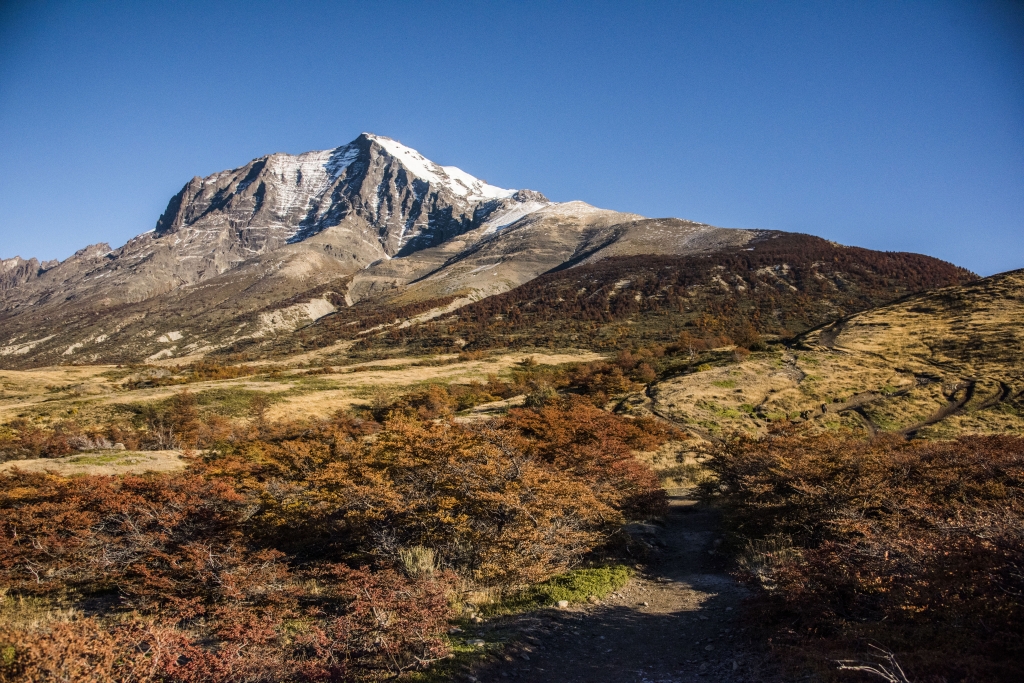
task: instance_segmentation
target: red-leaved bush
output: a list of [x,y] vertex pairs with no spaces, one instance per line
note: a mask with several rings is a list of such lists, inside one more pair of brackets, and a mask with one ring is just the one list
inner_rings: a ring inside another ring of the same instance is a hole
[[4,521],[0,568],[6,585],[20,594],[63,600],[88,598],[113,618],[102,628],[89,619],[5,627],[0,643],[10,651],[4,675],[13,679],[44,678],[48,666],[81,671],[80,679],[96,669],[95,679],[202,681],[217,680],[324,680],[399,671],[445,654],[440,634],[449,616],[446,597],[452,578],[443,572],[414,581],[391,569],[372,571],[326,561],[294,566],[280,550],[255,546],[244,525],[245,499],[225,483],[193,474],[144,478],[85,477],[68,479],[45,474],[14,473],[0,500]]
[[506,419],[473,427],[394,414],[384,425],[347,416],[290,423],[253,422],[206,442],[211,429],[187,393],[175,399],[166,421],[178,438],[208,447],[183,474],[72,478],[13,470],[0,484],[0,583],[9,593],[0,599],[0,681],[296,681],[377,680],[422,666],[448,654],[443,636],[459,589],[467,585],[522,586],[571,568],[614,535],[621,523],[657,512],[664,503],[657,480],[632,457],[631,449],[656,448],[670,433],[603,412],[585,401],[554,402],[536,410],[517,410]]

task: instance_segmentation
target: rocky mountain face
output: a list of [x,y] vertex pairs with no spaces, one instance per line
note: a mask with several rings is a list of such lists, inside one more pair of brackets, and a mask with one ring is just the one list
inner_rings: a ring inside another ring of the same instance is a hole
[[453,167],[439,167],[412,150],[386,138],[364,134],[347,145],[331,150],[297,155],[275,154],[254,160],[240,168],[190,180],[171,200],[153,231],[140,235],[112,252],[107,245],[90,246],[49,271],[30,287],[19,287],[19,296],[9,298],[10,304],[39,304],[67,292],[78,298],[99,296],[99,304],[129,303],[213,278],[249,261],[292,244],[307,244],[335,258],[338,273],[354,272],[375,261],[405,254],[442,242],[484,222],[488,216],[529,202],[547,201],[536,192],[506,190],[491,186]]
[[496,188],[453,167],[439,167],[409,148],[387,138],[366,134],[338,149],[297,155],[275,154],[252,161],[244,167],[202,178],[195,177],[173,198],[157,223],[153,239],[172,238],[187,246],[179,251],[197,258],[213,247],[215,260],[205,265],[220,273],[256,254],[303,241],[339,225],[354,224],[360,228],[360,238],[377,250],[380,257],[391,257],[438,244],[479,224],[494,212],[532,200],[546,201],[540,194]]
[[725,229],[678,219],[655,219],[596,208],[581,202],[554,203],[536,191],[499,189],[452,166],[440,166],[389,137],[365,134],[336,149],[295,155],[274,154],[253,160],[242,167],[190,180],[170,201],[153,229],[112,250],[106,243],[86,247],[61,263],[45,263],[17,258],[0,262],[0,366],[18,367],[60,362],[132,362],[201,354],[245,340],[262,340],[291,332],[338,310],[364,301],[386,308],[445,298],[451,308],[512,289],[544,273],[617,256],[652,254],[698,254],[740,248],[761,232]]
[[9,290],[37,279],[46,271],[58,265],[59,261],[54,260],[41,262],[34,258],[26,260],[16,256],[10,259],[0,259],[0,293]]

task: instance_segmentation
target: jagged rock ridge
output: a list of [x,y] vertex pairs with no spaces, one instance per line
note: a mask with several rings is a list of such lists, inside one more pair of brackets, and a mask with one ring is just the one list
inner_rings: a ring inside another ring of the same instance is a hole
[[17,256],[9,259],[0,259],[0,292],[13,289],[37,278],[47,270],[58,265],[59,261],[53,260],[40,263],[37,258],[24,259]]

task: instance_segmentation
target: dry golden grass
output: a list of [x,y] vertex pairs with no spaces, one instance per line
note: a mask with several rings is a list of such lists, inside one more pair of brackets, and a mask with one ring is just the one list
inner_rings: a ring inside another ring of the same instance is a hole
[[149,472],[166,472],[184,469],[188,463],[182,458],[182,452],[175,450],[153,451],[111,451],[81,453],[59,458],[47,458],[11,461],[0,464],[0,474],[16,469],[30,472],[50,472],[64,476],[138,474]]
[[[278,400],[267,414],[270,419],[288,419],[330,414],[339,409],[364,402],[378,392],[401,393],[432,382],[455,383],[486,379],[490,375],[501,375],[530,355],[540,363],[552,365],[599,360],[603,356],[590,352],[554,352],[542,354],[511,354],[494,355],[477,360],[459,361],[455,355],[395,358],[365,362],[339,367],[335,373],[305,377],[297,366],[310,360],[310,353],[278,361],[277,365],[291,368],[270,379],[250,377],[189,383],[188,388],[195,393],[215,389],[261,391],[278,394]],[[90,418],[101,419],[118,404],[155,402],[169,399],[181,390],[180,386],[151,387],[128,390],[122,386],[123,379],[114,366],[66,366],[23,371],[0,371],[0,424],[21,416],[50,420],[74,418],[88,422]]]
[[[531,355],[539,364],[558,365],[576,362],[588,362],[601,359],[601,354],[585,352],[580,353],[523,354],[508,354],[446,365],[409,365],[421,359],[392,359],[362,363],[346,367],[338,373],[317,377],[338,384],[338,388],[305,392],[285,397],[267,412],[270,419],[291,419],[314,415],[328,415],[341,408],[364,402],[376,393],[382,391],[392,394],[400,394],[429,382],[464,383],[476,380],[485,381],[488,375],[499,375]],[[245,387],[256,390],[267,390],[266,383],[248,382]]]
[[24,371],[0,370],[0,422],[5,422],[26,411],[41,408],[43,404],[64,401],[80,401],[112,393],[117,384],[103,374],[113,370],[112,366],[66,366]]
[[922,436],[949,437],[965,433],[988,434],[1024,434],[1024,416],[1020,408],[1024,380],[1024,270],[957,287],[948,288],[861,313],[806,335],[795,348],[754,354],[741,363],[688,374],[660,383],[653,392],[653,410],[699,431],[713,436],[735,431],[761,434],[769,422],[782,420],[809,421],[824,428],[845,425],[875,431],[913,431]]

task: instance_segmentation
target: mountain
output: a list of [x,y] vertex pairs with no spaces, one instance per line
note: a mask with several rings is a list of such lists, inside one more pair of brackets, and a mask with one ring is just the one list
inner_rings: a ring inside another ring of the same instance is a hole
[[708,254],[739,249],[767,234],[763,231],[726,229],[679,219],[657,219],[596,208],[580,201],[554,203],[537,191],[497,188],[454,167],[438,165],[393,139],[364,133],[348,144],[327,151],[263,156],[238,168],[191,180],[172,198],[153,229],[112,250],[106,243],[88,246],[60,264],[14,258],[0,263],[0,366],[21,367],[70,362],[132,362],[200,355],[223,348],[275,346],[275,340],[350,306],[372,316],[399,309],[434,315],[516,288],[545,273],[631,256]]
[[56,295],[70,293],[77,298],[100,296],[105,305],[140,301],[151,296],[211,279],[245,263],[290,245],[300,244],[333,256],[339,273],[354,272],[377,260],[386,259],[440,243],[482,223],[489,215],[544,197],[491,186],[453,167],[440,167],[393,140],[365,134],[348,144],[333,150],[296,155],[276,154],[256,159],[242,167],[190,180],[171,200],[152,231],[140,235],[114,251],[104,244],[87,248],[49,271],[29,288],[18,288],[22,296],[11,300],[23,305],[47,302]]

